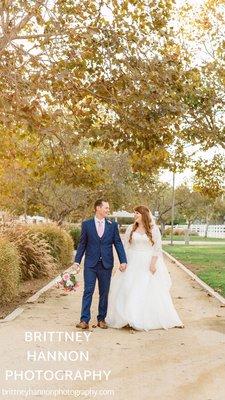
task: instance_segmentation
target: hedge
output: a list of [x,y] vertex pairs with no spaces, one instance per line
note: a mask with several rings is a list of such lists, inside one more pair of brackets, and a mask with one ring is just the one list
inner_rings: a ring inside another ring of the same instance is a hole
[[20,263],[20,256],[18,251],[15,245],[9,241],[6,237],[2,236],[0,239],[0,303],[2,304],[6,303],[10,301],[18,294],[19,288],[19,284],[21,276]]

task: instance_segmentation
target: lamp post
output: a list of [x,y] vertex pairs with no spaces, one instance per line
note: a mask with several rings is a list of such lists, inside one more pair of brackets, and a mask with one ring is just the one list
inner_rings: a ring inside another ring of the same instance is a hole
[[175,206],[175,170],[173,171],[173,175],[172,192],[172,200],[171,217],[171,232],[170,245],[173,245],[173,236],[174,222]]
[[184,146],[182,142],[181,142],[178,138],[171,149],[171,158],[169,164],[169,169],[172,173],[172,189],[171,210],[171,230],[170,241],[170,245],[173,245],[173,233],[174,228],[175,206],[175,177],[177,172],[180,172],[184,170],[188,165],[188,159],[184,152]]

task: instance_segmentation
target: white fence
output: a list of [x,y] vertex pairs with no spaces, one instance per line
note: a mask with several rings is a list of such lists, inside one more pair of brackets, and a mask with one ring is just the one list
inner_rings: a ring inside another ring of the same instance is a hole
[[45,223],[50,222],[50,219],[44,218],[46,217],[38,216],[39,215],[35,216],[31,216],[27,215],[26,218],[24,215],[20,215],[22,216],[19,216],[18,220],[21,222],[26,222],[28,224],[34,224]]
[[[209,225],[208,229],[208,233],[207,236],[213,238],[225,238],[225,225]],[[206,224],[200,224],[198,225],[191,225],[191,231],[197,232],[199,235],[200,236],[205,236]],[[180,228],[185,229],[187,228],[187,225],[177,225],[176,228]]]

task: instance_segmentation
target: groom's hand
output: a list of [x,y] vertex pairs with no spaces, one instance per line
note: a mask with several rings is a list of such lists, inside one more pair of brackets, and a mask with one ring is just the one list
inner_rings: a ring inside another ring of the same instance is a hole
[[80,272],[81,268],[79,263],[74,262],[72,265],[72,267],[78,274]]
[[126,263],[122,263],[122,265],[121,263],[119,268],[121,272],[125,271],[127,267],[127,264]]

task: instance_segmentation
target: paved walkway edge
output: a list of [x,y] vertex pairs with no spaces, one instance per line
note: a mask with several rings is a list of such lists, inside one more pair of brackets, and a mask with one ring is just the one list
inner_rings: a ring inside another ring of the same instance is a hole
[[212,288],[203,281],[196,275],[186,267],[179,261],[175,258],[165,251],[163,249],[163,252],[166,256],[167,257],[181,269],[193,279],[206,291],[224,305],[225,305],[225,298],[222,296]]

